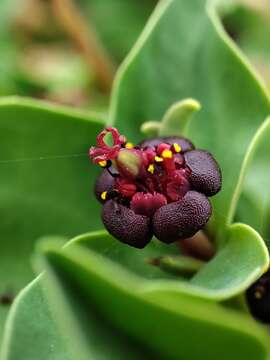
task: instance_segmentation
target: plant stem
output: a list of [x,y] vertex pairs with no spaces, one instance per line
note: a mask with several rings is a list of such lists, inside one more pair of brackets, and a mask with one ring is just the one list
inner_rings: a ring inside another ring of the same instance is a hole
[[205,264],[205,262],[191,257],[180,255],[175,256],[169,255],[165,255],[158,258],[148,259],[148,263],[152,265],[157,266],[164,271],[172,274],[186,277],[190,277],[197,273]]
[[114,65],[98,39],[95,31],[91,25],[85,21],[78,8],[77,8],[72,0],[51,0],[53,11],[67,33],[71,38],[81,52],[90,68],[95,70],[96,78],[102,90],[106,92],[110,92],[112,85],[114,74]]
[[214,256],[215,252],[214,246],[213,245],[203,231],[200,231],[191,238],[189,238],[177,241],[177,244],[184,253],[185,254],[205,261],[209,260]]

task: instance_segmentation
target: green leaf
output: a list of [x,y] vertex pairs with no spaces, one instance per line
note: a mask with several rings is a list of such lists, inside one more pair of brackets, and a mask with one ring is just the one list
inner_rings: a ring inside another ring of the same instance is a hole
[[[242,225],[234,225],[228,245],[218,257],[203,267],[201,275],[197,275],[191,283],[185,282],[178,276],[163,271],[159,268],[148,263],[148,259],[165,254],[178,254],[175,245],[168,246],[154,240],[143,250],[133,249],[118,242],[105,232],[98,232],[80,236],[71,240],[62,251],[54,239],[43,240],[37,248],[46,255],[46,261],[42,262],[42,269],[46,269],[46,275],[39,278],[17,298],[7,322],[3,346],[4,360],[28,359],[31,353],[33,358],[39,352],[42,360],[53,337],[54,347],[51,356],[64,356],[68,359],[74,357],[99,359],[100,355],[106,356],[108,338],[117,344],[110,347],[114,349],[112,356],[124,359],[127,341],[111,327],[110,322],[120,329],[154,350],[173,357],[182,355],[185,359],[197,359],[201,353],[209,360],[213,358],[219,343],[227,339],[238,344],[223,354],[224,358],[238,354],[252,354],[251,359],[262,354],[262,360],[267,347],[266,339],[267,333],[249,317],[216,304],[215,301],[231,297],[243,289],[243,284],[237,284],[238,273],[245,273],[245,267],[253,267],[253,275],[257,276],[261,270],[252,266],[258,262],[255,255],[269,258],[263,244],[255,232]],[[193,333],[192,341],[198,337],[198,349],[194,352],[190,352],[190,336],[182,330],[187,326]],[[156,331],[151,330],[151,337],[146,337],[155,318],[161,324]],[[43,331],[42,340],[35,341],[30,350],[23,345],[34,337],[38,339]],[[36,312],[47,317],[40,322],[33,321]],[[171,335],[181,334],[182,347],[177,346],[180,340]],[[138,346],[130,352],[138,357]],[[257,249],[252,242],[262,244],[261,249]],[[219,288],[220,283],[225,288],[222,294]],[[39,291],[39,286],[43,286],[43,296]],[[206,336],[205,341],[199,341],[200,336]],[[100,322],[99,314],[107,319]],[[243,330],[243,322],[247,324],[247,330]],[[164,334],[163,328],[167,328],[165,339]],[[220,279],[217,285],[215,275]],[[101,346],[92,346],[98,342]],[[26,325],[29,331],[24,331]],[[224,264],[224,256],[227,260]]]
[[154,240],[143,250],[132,249],[120,243],[106,233],[92,233],[74,239],[71,243],[79,244],[90,248],[90,249],[111,260],[116,264],[120,264],[123,272],[129,270],[129,276],[137,275],[141,277],[139,283],[148,278],[148,282],[144,284],[150,289],[170,289],[181,295],[185,294],[216,301],[224,300],[239,294],[264,273],[269,265],[269,255],[264,243],[258,233],[246,225],[240,224],[233,224],[228,230],[228,238],[225,245],[212,260],[205,264],[197,274],[188,282],[172,274],[167,273],[154,266],[148,265],[148,260],[166,254],[179,255],[179,249],[174,245],[168,246]]
[[38,277],[25,288],[21,292],[16,299],[9,314],[7,323],[5,327],[4,337],[5,341],[1,347],[0,353],[1,359],[20,360],[18,359],[27,360],[33,359],[46,360],[71,360],[66,353],[62,338],[59,335],[57,327],[53,319],[46,300],[43,296],[42,288],[39,286],[40,282],[40,277]]
[[[261,133],[259,141],[246,177],[243,186],[244,192],[240,199],[240,206],[237,214],[240,221],[248,222],[254,226],[262,235],[268,247],[270,246],[269,216],[270,202],[270,195],[269,180],[270,176],[269,157],[269,153],[270,149],[269,145],[270,127],[270,121],[269,117],[265,123],[264,131]],[[247,197],[249,203],[247,204]],[[247,205],[244,209],[245,204]]]
[[[252,359],[265,358],[269,354],[268,333],[261,328],[246,316],[223,308],[217,305],[204,302],[197,303],[192,297],[174,299],[164,292],[149,294],[145,295],[135,288],[133,281],[116,278],[115,281],[111,281],[110,269],[104,269],[100,272],[92,269],[93,265],[97,266],[99,259],[92,256],[82,248],[74,246],[67,254],[48,249],[45,254],[52,265],[57,269],[67,272],[72,280],[85,290],[81,293],[93,299],[99,310],[117,326],[121,328],[137,340],[144,343],[164,357],[171,358],[198,359],[216,359],[217,350],[225,340],[232,345],[219,355],[221,359],[235,358],[239,357]],[[193,343],[196,343],[196,349],[191,350]],[[160,325],[154,329],[152,323]],[[107,298],[112,300],[108,306]]]
[[[221,359],[235,358],[262,359],[267,359],[269,355],[269,343],[268,332],[247,315],[211,302],[187,295],[176,296],[173,289],[158,288],[150,290],[145,281],[140,277],[133,275],[102,256],[90,250],[92,240],[95,248],[100,246],[95,236],[75,238],[63,251],[50,242],[43,244],[41,249],[45,257],[45,266],[48,271],[48,283],[54,284],[45,288],[45,295],[50,301],[55,320],[58,324],[62,338],[70,342],[69,352],[81,358],[95,358],[91,352],[89,342],[84,340],[89,324],[89,318],[80,316],[81,310],[85,300],[89,310],[95,306],[97,310],[105,316],[107,320],[139,342],[166,358],[202,359],[216,359],[216,355],[223,343],[223,351],[219,355]],[[123,252],[115,249],[115,253],[118,258],[123,258]],[[118,349],[113,347],[112,356],[118,356]],[[25,335],[17,333],[22,342]],[[85,347],[83,352],[81,345],[82,340]],[[224,342],[231,345],[224,348]],[[68,309],[66,305],[70,306],[69,312],[63,311]],[[153,323],[160,325],[153,328]],[[80,330],[76,329],[79,322]],[[148,358],[144,352],[144,358]],[[14,331],[17,326],[13,325]],[[8,357],[3,360],[12,359]]]
[[[258,81],[246,60],[225,33],[217,16],[213,3],[199,0],[186,1],[182,0],[168,0],[160,3],[138,41],[119,71],[115,82],[110,114],[110,123],[115,125],[124,133],[135,140],[140,139],[139,130],[142,122],[161,119],[166,110],[174,103],[184,98],[193,97],[202,104],[202,109],[191,122],[188,134],[197,147],[209,150],[217,159],[221,166],[223,174],[223,191],[212,200],[215,211],[211,230],[216,232],[218,228],[222,234],[226,224],[232,220],[237,198],[234,189],[240,194],[240,183],[245,171],[241,167],[254,135],[270,112],[270,102],[264,88]],[[231,208],[233,197],[235,202]],[[218,240],[222,241],[223,234]]]
[[148,121],[144,123],[143,123],[140,129],[143,134],[150,138],[150,137],[154,137],[158,136],[159,130],[160,130],[161,122],[155,121]]
[[243,188],[243,193],[241,194],[239,202],[237,207],[237,211],[235,217],[235,222],[243,222],[250,225],[254,229],[260,233],[267,245],[267,242],[264,236],[263,223],[265,213],[265,209],[263,208],[262,204],[256,196],[250,191],[245,191],[246,186],[244,181]]
[[255,152],[258,147],[263,139],[265,135],[270,127],[270,117],[268,117],[260,126],[252,139],[244,157],[242,164],[240,168],[239,178],[236,186],[232,194],[231,203],[229,208],[228,217],[228,223],[232,222],[234,217],[239,199],[243,185],[244,179]]
[[[33,277],[29,261],[29,256],[32,251],[34,242],[36,238],[46,234],[55,234],[67,236],[73,236],[80,232],[101,227],[98,213],[99,205],[95,199],[91,189],[97,173],[96,167],[92,166],[87,156],[89,145],[94,143],[96,134],[102,129],[102,124],[95,115],[88,115],[68,109],[31,100],[15,98],[3,98],[0,102],[0,130],[1,134],[0,155],[1,176],[0,181],[0,205],[1,217],[0,230],[1,234],[0,249],[1,268],[0,281],[0,294],[9,291],[15,294]],[[9,306],[0,306],[0,331],[7,312]]]
[[186,99],[172,105],[167,111],[164,116],[161,122],[149,121],[151,122],[146,122],[141,126],[141,130],[144,134],[152,136],[169,136],[171,135],[178,136],[184,135],[187,131],[191,118],[194,112],[200,110],[200,104],[196,101],[192,99]]
[[164,116],[161,122],[161,127],[159,133],[160,136],[181,135],[186,134],[192,116],[194,112],[198,111],[201,107],[199,103],[192,99],[185,99],[171,106]]
[[232,296],[236,293],[244,292],[248,287],[268,269],[269,265],[269,255],[266,247],[262,239],[258,233],[247,225],[241,224],[233,224],[228,229],[226,242],[222,249],[220,249],[216,256],[193,277],[191,283],[222,293],[226,293],[227,297]]
[[[0,354],[2,360],[27,360],[31,359],[70,360],[77,358],[81,360],[88,359],[136,359],[145,357],[151,359],[147,349],[142,350],[139,344],[133,341],[107,321],[103,314],[98,312],[95,304],[85,297],[75,283],[71,284],[65,274],[55,272],[48,262],[42,261],[42,267],[46,269],[46,273],[38,277],[23,290],[14,302],[5,327],[5,334]],[[48,242],[53,244],[56,249],[62,243],[62,239],[48,237]],[[48,303],[48,294],[50,294]]]
[[263,236],[264,240],[269,248],[270,244],[269,212],[270,206],[270,195],[269,180],[270,176],[269,159],[269,152],[270,118],[269,116],[258,131],[253,141],[254,147],[251,143],[251,149],[250,153],[247,153],[247,160],[250,164],[245,179],[243,179],[243,193],[240,197],[236,215],[237,220],[250,224]]

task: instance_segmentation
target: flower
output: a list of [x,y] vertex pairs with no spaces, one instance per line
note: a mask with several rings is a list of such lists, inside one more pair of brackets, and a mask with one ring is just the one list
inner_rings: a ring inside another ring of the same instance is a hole
[[251,286],[246,293],[247,302],[249,306],[251,312],[254,317],[263,322],[269,324],[270,322],[270,269],[264,275],[253,284]]
[[[126,141],[115,128],[106,128],[97,138],[97,147],[91,147],[89,154],[92,161],[104,168],[96,182],[95,193],[99,201],[103,202],[102,219],[104,224],[108,231],[116,238],[125,243],[138,248],[144,248],[154,236],[165,243],[169,243],[192,236],[206,224],[211,215],[212,209],[208,198],[218,193],[221,188],[221,172],[218,164],[209,152],[195,149],[194,145],[187,139],[182,137],[163,137],[145,140],[135,147]],[[113,146],[105,144],[104,137],[111,132],[113,139]]]

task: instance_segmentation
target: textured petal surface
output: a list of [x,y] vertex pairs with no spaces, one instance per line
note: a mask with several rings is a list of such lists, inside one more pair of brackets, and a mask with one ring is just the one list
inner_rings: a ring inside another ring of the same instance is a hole
[[211,205],[206,196],[195,191],[189,191],[182,200],[162,207],[155,213],[153,220],[153,230],[156,237],[163,242],[170,243],[179,239],[192,236],[206,224],[211,214]]
[[209,152],[201,150],[194,150],[192,151],[188,151],[184,156],[186,163],[192,172],[189,178],[194,188],[198,191],[203,193],[207,196],[212,196],[219,192],[221,188],[221,171],[217,162]]
[[108,200],[103,207],[102,216],[103,222],[108,231],[115,237],[121,241],[135,247],[139,248],[143,248],[148,244],[152,237],[152,233],[150,227],[150,219],[143,215],[139,215],[134,213],[133,211],[126,207],[118,204],[112,200]]

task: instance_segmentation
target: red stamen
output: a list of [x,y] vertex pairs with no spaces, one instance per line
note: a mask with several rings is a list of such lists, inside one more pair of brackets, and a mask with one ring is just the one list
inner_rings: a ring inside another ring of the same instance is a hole
[[[98,147],[92,147],[89,152],[90,157],[94,163],[98,163],[102,161],[114,160],[113,165],[118,174],[111,174],[115,179],[114,188],[118,191],[120,201],[126,199],[129,207],[136,213],[152,216],[159,207],[171,202],[179,201],[192,188],[189,181],[190,171],[186,166],[183,155],[173,150],[172,145],[165,143],[161,143],[156,146],[141,148],[139,147],[131,149],[123,148],[123,145],[126,141],[125,137],[120,135],[116,128],[108,127],[99,134],[97,138],[97,143]],[[110,132],[113,139],[113,145],[109,146],[105,143],[104,138]],[[153,171],[148,171],[151,165]]]
[[[92,160],[94,163],[98,163],[101,161],[105,161],[112,160],[116,158],[121,148],[121,144],[122,146],[126,141],[125,137],[119,134],[118,130],[114,128],[110,127],[108,127],[100,133],[97,137],[97,143],[98,147],[91,147],[89,151],[89,155]],[[111,133],[113,138],[113,145],[111,146],[107,145],[104,140],[105,136],[109,133]]]
[[182,198],[184,197],[188,190],[190,190],[190,186],[187,175],[185,169],[179,169],[181,170],[177,170],[169,177],[166,189],[167,194],[168,198],[172,201],[178,201]]
[[131,209],[137,214],[145,215],[150,217],[153,216],[157,209],[167,204],[167,200],[165,196],[161,194],[157,193],[154,193],[154,194],[138,192],[132,197],[131,204]]
[[116,188],[123,197],[127,197],[130,198],[136,193],[137,189],[136,185],[132,183],[125,179],[117,179],[115,184]]

